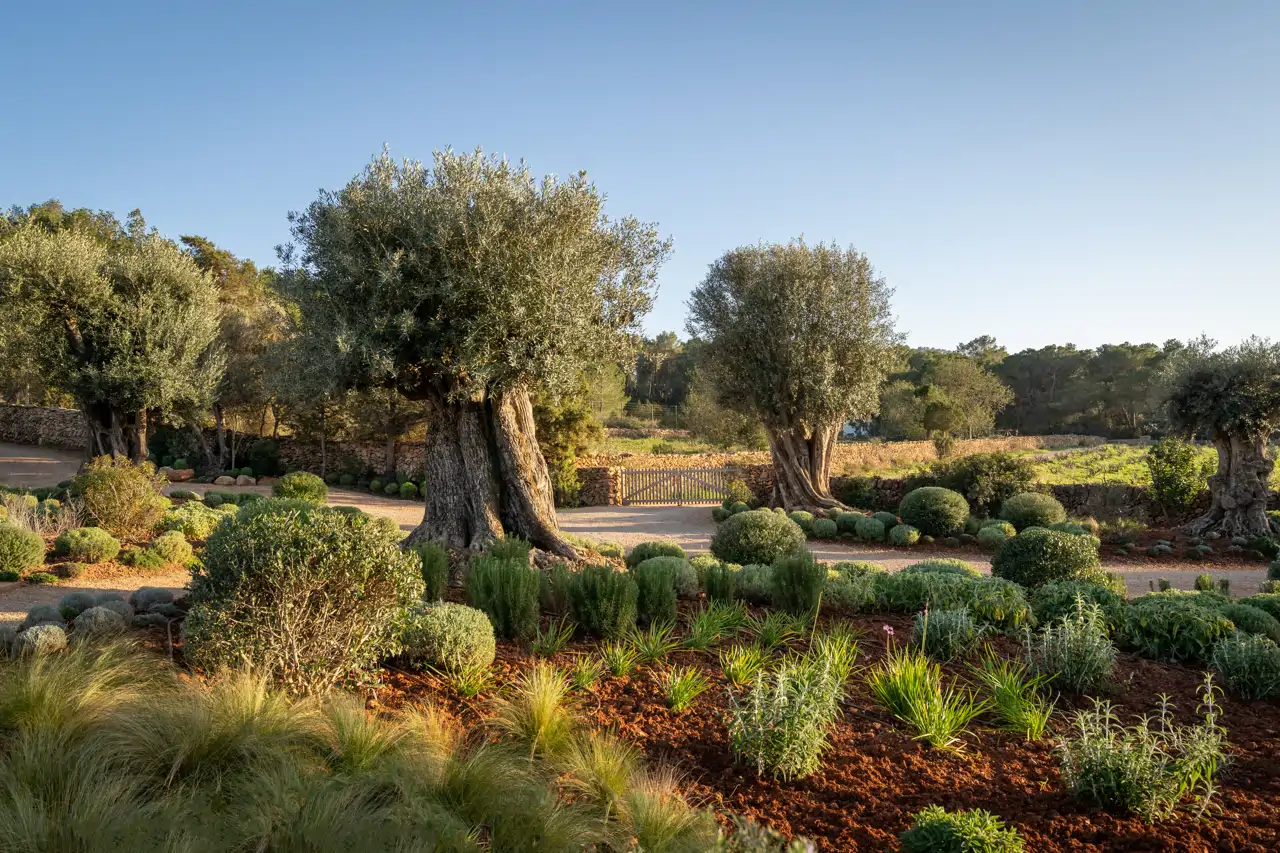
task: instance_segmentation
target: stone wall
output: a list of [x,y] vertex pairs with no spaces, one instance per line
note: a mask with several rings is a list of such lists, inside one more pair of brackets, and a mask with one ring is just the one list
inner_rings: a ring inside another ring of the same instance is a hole
[[[932,441],[912,442],[851,442],[838,444],[833,455],[833,472],[838,475],[927,463],[939,459]],[[744,467],[771,464],[769,451],[744,451],[694,454],[626,454],[586,456],[579,460],[579,467],[672,468]],[[977,453],[1003,452],[1088,446],[1104,443],[1104,439],[1093,436],[1069,435],[1023,436],[955,441],[952,456],[965,456]]]
[[0,404],[0,442],[51,447],[69,450],[84,450],[88,442],[87,426],[80,412],[70,409]]

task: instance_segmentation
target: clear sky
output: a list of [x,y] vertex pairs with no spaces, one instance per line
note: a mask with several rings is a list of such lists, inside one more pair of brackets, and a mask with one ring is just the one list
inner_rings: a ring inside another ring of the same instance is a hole
[[1006,2],[652,3],[264,3],[6,3],[0,11],[0,55],[8,72],[0,94],[0,206],[46,200],[125,213],[136,207],[169,237],[195,232],[261,264],[275,263],[274,247],[288,237],[285,213],[346,182],[387,142],[394,155],[428,159],[435,148],[484,149],[524,159],[539,173],[585,170],[609,196],[609,213],[655,221],[675,242],[648,330],[683,330],[687,294],[716,256],[735,245],[797,237],[857,245],[896,289],[895,310],[911,344],[949,347],[985,332],[1010,348],[1185,338],[1204,332],[1224,342],[1280,330],[1280,2],[1010,0]]

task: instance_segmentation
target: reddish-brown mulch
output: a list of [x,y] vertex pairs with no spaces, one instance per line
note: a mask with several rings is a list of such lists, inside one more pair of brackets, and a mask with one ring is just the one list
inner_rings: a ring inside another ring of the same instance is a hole
[[[683,771],[690,800],[726,813],[750,815],[788,834],[808,836],[824,851],[889,851],[913,814],[929,805],[988,809],[1022,832],[1032,853],[1126,851],[1269,853],[1280,849],[1280,702],[1250,702],[1224,697],[1222,720],[1231,744],[1229,764],[1206,814],[1198,818],[1193,810],[1161,824],[1148,825],[1139,819],[1115,816],[1076,801],[1063,789],[1053,737],[1033,745],[984,723],[972,727],[962,754],[939,751],[913,740],[905,726],[875,704],[859,675],[850,681],[843,717],[835,725],[819,773],[787,783],[758,777],[752,769],[735,765],[722,718],[726,685],[713,653],[677,652],[665,664],[699,665],[714,683],[683,715],[669,711],[648,667],[618,680],[605,675],[595,693],[578,699],[578,713],[593,727],[612,727],[642,747],[651,760],[670,762]],[[1111,699],[1125,718],[1153,711],[1161,692],[1173,697],[1181,722],[1194,722],[1201,671],[1122,655]],[[487,715],[485,696],[461,700],[433,676],[391,668],[370,705],[388,710],[421,701],[433,701],[472,725]],[[866,632],[860,664],[873,664],[884,652],[882,625],[891,624],[900,638],[910,632],[910,617],[894,616],[851,620]],[[524,650],[503,642],[495,668],[499,688],[533,660]],[[575,655],[594,653],[596,645],[579,641],[553,661],[566,667]],[[1086,698],[1059,701],[1059,710],[1090,706]],[[996,647],[1012,655],[1017,645],[1000,638]],[[1067,732],[1070,720],[1060,713],[1056,731]],[[962,665],[947,667],[953,677],[964,674]]]

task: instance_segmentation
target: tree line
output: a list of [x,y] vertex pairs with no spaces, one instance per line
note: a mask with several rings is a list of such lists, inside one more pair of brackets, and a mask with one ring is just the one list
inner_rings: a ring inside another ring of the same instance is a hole
[[396,161],[384,151],[340,190],[326,191],[290,218],[291,240],[278,251],[279,267],[261,270],[197,235],[167,240],[133,213],[122,224],[113,216],[49,204],[11,210],[0,222],[0,361],[6,394],[71,400],[90,426],[90,453],[144,458],[158,441],[185,443],[215,471],[236,453],[237,436],[287,428],[325,441],[343,431],[374,430],[388,440],[423,428],[425,519],[410,538],[475,549],[501,535],[519,535],[552,554],[574,554],[555,522],[555,490],[572,476],[572,455],[623,398],[680,406],[732,440],[758,441],[772,452],[776,506],[817,511],[838,506],[829,484],[834,447],[846,422],[886,435],[930,434],[939,441],[998,428],[1057,431],[1095,424],[1118,433],[1160,426],[1213,438],[1220,455],[1212,525],[1252,529],[1266,500],[1266,439],[1280,418],[1280,347],[1257,339],[1219,353],[1207,342],[1005,352],[989,337],[946,351],[908,349],[893,324],[891,288],[865,255],[850,246],[804,243],[741,245],[718,258],[689,296],[686,343],[669,334],[643,341],[639,323],[653,306],[658,271],[672,247],[654,224],[606,215],[602,193],[581,173],[561,180],[483,153],[436,152],[432,162]]

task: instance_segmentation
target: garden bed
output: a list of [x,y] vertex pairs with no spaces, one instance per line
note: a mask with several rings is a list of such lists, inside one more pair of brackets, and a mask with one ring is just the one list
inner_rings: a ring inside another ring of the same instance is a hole
[[[578,711],[601,728],[613,728],[655,760],[675,764],[684,774],[689,798],[723,813],[747,814],[788,834],[809,837],[824,851],[890,851],[912,815],[929,805],[988,809],[1025,834],[1028,851],[1224,851],[1250,853],[1275,850],[1280,831],[1280,703],[1222,698],[1222,722],[1228,733],[1231,761],[1203,818],[1191,811],[1154,826],[1077,802],[1062,788],[1053,735],[1036,744],[982,723],[970,728],[961,754],[940,751],[913,740],[907,728],[874,702],[864,681],[855,673],[820,770],[810,777],[785,783],[758,777],[752,769],[734,764],[723,718],[727,685],[713,653],[678,651],[662,663],[616,679],[606,674],[591,693],[579,694]],[[511,643],[500,643],[494,685],[479,697],[462,700],[434,675],[388,667],[370,707],[392,709],[425,701],[437,703],[471,726],[487,715],[487,698],[535,659]],[[1203,673],[1192,668],[1158,663],[1122,654],[1110,698],[1125,721],[1153,711],[1162,692],[1173,698],[1181,722],[1193,722]],[[695,665],[713,684],[684,714],[669,711],[652,673],[663,665]],[[841,617],[864,632],[859,666],[874,664],[885,652],[882,627],[889,624],[900,638],[910,634],[910,616]],[[1055,732],[1069,730],[1068,710],[1091,706],[1087,697],[1060,698]],[[576,656],[595,653],[596,643],[576,642],[552,660],[566,668]],[[1005,656],[1016,656],[1019,645],[1003,637],[992,643]],[[949,676],[963,679],[966,669],[962,663],[945,667]]]

